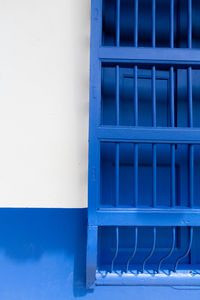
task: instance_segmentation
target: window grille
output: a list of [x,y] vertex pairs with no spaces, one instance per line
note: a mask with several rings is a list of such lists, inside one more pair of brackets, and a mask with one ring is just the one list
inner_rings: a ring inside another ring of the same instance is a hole
[[200,83],[200,2],[196,0],[92,0],[91,46],[90,109],[88,229],[86,277],[88,287],[99,285],[200,285]]

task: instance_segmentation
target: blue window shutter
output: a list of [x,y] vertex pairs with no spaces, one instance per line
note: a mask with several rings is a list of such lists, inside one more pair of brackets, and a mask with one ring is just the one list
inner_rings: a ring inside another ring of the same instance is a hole
[[92,288],[96,285],[177,285],[190,286],[200,285],[200,140],[200,23],[199,19],[200,5],[199,1],[165,0],[161,1],[151,0],[93,0],[91,12],[91,62],[90,85],[89,174],[88,222],[86,278],[88,288]]

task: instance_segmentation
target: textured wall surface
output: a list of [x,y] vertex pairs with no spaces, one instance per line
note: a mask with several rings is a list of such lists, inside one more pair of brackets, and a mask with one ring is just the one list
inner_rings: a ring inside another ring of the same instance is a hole
[[1,144],[0,151],[0,207],[87,207],[87,164],[88,118],[89,88],[89,54],[90,32],[90,0],[47,0],[18,0],[0,0],[0,140]]
[[168,300],[176,300],[180,299],[185,300],[197,300],[200,296],[200,290],[195,288],[157,287],[98,287],[93,291],[87,291],[85,288],[85,266],[86,244],[86,223],[87,209],[30,209],[11,208],[7,209],[1,208],[0,214],[0,299],[5,300],[71,300],[75,299],[94,300],[108,300],[112,299],[119,300],[153,300],[157,299]]

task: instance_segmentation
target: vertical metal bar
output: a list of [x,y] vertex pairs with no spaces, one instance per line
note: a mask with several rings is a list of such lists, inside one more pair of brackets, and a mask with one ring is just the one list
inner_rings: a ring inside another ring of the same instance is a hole
[[174,207],[176,206],[176,193],[175,189],[176,183],[176,178],[175,171],[176,173],[175,166],[175,144],[172,144],[171,147],[171,206]]
[[174,67],[172,67],[174,66],[170,67],[170,115],[171,127],[174,127],[175,125],[175,111],[174,94]]
[[152,173],[153,181],[153,186],[152,191],[153,205],[154,209],[156,207],[157,199],[157,146],[158,145],[154,144],[152,146],[152,158],[153,174]]
[[156,46],[156,0],[152,0],[152,47],[155,48]]
[[134,46],[137,47],[138,47],[138,0],[135,0],[135,17],[134,32]]
[[119,112],[120,108],[120,81],[119,77],[120,73],[119,75],[120,71],[119,66],[118,64],[116,67],[116,125],[118,126],[120,122],[120,110]]
[[170,0],[170,47],[173,48],[174,48],[174,0]]
[[176,231],[175,227],[172,227],[172,242],[170,250],[168,254],[162,258],[161,259],[158,265],[157,273],[158,271],[158,273],[160,272],[161,264],[172,255],[173,252],[175,247],[175,240],[176,236],[175,235]]
[[152,68],[152,123],[153,127],[156,127],[156,70],[154,65]]
[[192,0],[188,0],[188,48],[192,48]]
[[[135,126],[138,126],[138,68],[136,65],[134,68],[134,105],[134,122]],[[138,203],[138,144],[135,144],[134,153],[134,183],[135,191],[134,189],[135,203],[135,207],[137,207]]]
[[128,260],[126,268],[126,274],[129,270],[129,267],[130,263],[134,257],[136,253],[137,249],[138,239],[138,227],[135,227],[134,236],[134,241],[135,239],[134,244],[134,246],[133,251],[129,259]]
[[138,144],[135,144],[134,159],[134,180],[135,194],[134,192],[135,200],[135,207],[139,206],[138,205]]
[[118,254],[119,248],[119,229],[120,228],[116,227],[116,234],[115,232],[116,236],[116,248],[114,256],[111,263],[111,274],[113,271],[114,264]]
[[116,143],[116,148],[115,163],[115,174],[116,180],[115,178],[116,184],[116,192],[115,190],[116,196],[115,194],[116,199],[115,206],[118,207],[119,205],[119,143]]
[[119,47],[120,45],[120,0],[116,0],[117,2],[116,7],[117,11],[116,16],[116,46]]
[[190,227],[189,236],[189,242],[188,247],[185,253],[177,259],[175,264],[174,271],[175,272],[176,272],[178,265],[182,259],[184,259],[189,253],[191,249],[193,238],[193,227]]
[[138,126],[138,67],[136,66],[134,66],[134,125],[137,126]]
[[189,67],[187,73],[188,76],[187,80],[188,86],[188,96],[189,116],[188,115],[189,119],[189,127],[193,127],[193,101],[192,97],[193,99],[192,90],[192,67]]
[[155,226],[153,229],[153,243],[151,251],[149,255],[144,259],[142,267],[142,273],[144,273],[145,266],[147,262],[152,256],[155,250],[156,244],[156,231],[157,233],[156,228]]
[[[115,175],[116,181],[115,179],[116,185],[116,191],[115,189],[116,197],[115,206],[117,207],[119,204],[119,143],[117,143],[116,146],[115,164]],[[117,65],[116,68],[116,124],[118,127],[119,123],[119,89],[119,65]],[[118,2],[119,4],[119,1]]]
[[[194,147],[193,145],[189,145],[189,199],[190,207],[193,207],[194,197],[194,156]],[[189,66],[187,74],[188,76],[188,90],[189,116],[189,127],[193,127],[193,104],[192,85],[192,68],[190,67]],[[191,0],[187,0],[190,2],[191,2]]]
[[194,145],[189,145],[189,196],[190,200],[189,198],[190,207],[192,208],[194,204]]
[[[171,127],[174,128],[175,126],[175,112],[174,93],[174,66],[170,67],[170,119]],[[173,208],[176,204],[175,193],[175,144],[173,144],[169,147],[171,147],[171,205]],[[172,14],[174,14],[174,12],[173,10],[172,12],[172,6],[174,6],[174,1],[171,0],[171,17],[172,19]],[[174,30],[174,28],[171,28],[171,30]],[[170,26],[173,27],[173,26],[174,25]],[[173,9],[174,11],[174,7]],[[172,35],[172,32],[171,33]],[[174,40],[173,41],[174,43]],[[172,43],[171,44],[172,46]]]

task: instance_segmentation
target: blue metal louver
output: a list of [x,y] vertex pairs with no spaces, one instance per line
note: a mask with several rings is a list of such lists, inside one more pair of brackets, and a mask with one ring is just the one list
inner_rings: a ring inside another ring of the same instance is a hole
[[200,20],[200,2],[196,0],[151,0],[92,0],[90,106],[89,173],[88,233],[87,248],[87,286],[104,285],[200,285]]

